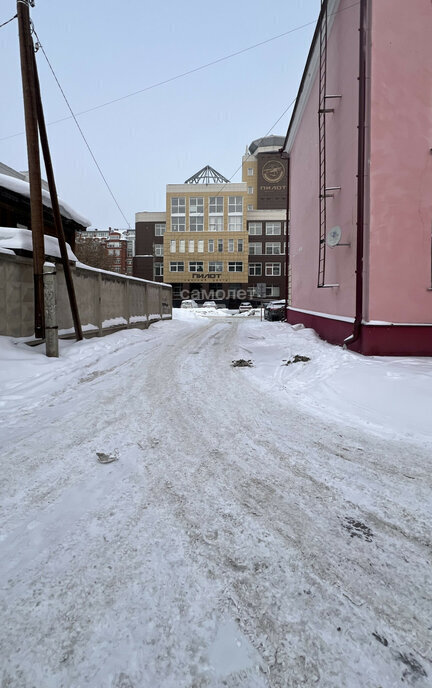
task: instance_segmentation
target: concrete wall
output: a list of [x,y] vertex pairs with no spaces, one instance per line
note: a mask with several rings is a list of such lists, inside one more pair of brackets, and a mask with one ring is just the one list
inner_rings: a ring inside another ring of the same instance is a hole
[[[85,267],[71,267],[81,322],[85,334],[106,334],[116,329],[128,327],[147,327],[151,322],[172,317],[172,291],[170,286],[151,282]],[[0,253],[0,335],[19,337],[33,336],[34,332],[33,277],[32,259]],[[62,266],[57,264],[57,315],[60,334],[73,330],[73,324]]]

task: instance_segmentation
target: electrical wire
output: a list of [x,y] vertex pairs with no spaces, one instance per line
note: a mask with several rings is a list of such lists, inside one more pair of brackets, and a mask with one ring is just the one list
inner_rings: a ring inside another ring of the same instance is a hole
[[[264,136],[263,136],[258,140],[257,147],[259,147],[260,143],[267,137],[289,110],[293,106],[297,99],[297,95],[290,103],[287,107],[274,123]],[[249,154],[246,158],[242,163],[230,177],[230,183],[233,178],[239,171],[242,167],[244,162],[247,162],[253,154],[249,153]]]
[[17,18],[17,14],[13,16],[13,17],[1,24],[0,23],[0,28],[2,28],[12,21]]
[[[125,95],[99,104],[76,113],[76,116],[80,116],[108,106],[175,81],[225,61],[261,46],[308,27],[316,23],[316,20],[314,20],[262,41],[214,60],[145,87]],[[48,123],[48,125],[56,124],[71,119],[71,117],[65,117]],[[15,134],[0,138],[1,141],[18,136],[23,135],[24,131]]]
[[[266,44],[313,25],[316,24],[317,20],[313,20],[270,38],[224,56],[161,81],[155,83],[138,90],[125,95],[99,104],[76,113],[76,117],[92,112],[110,105],[154,89],[182,78],[222,62]],[[359,4],[359,0],[329,15],[331,16],[347,10]],[[20,132],[4,137],[0,137],[0,141],[6,140],[23,135],[25,132]],[[48,126],[69,120],[72,117],[66,117],[49,122]]]
[[43,47],[36,31],[33,26],[33,31],[37,39],[37,43],[38,47],[42,52],[46,60],[56,82],[69,110],[74,121],[85,144],[93,160],[95,165],[99,172],[110,194],[123,218],[128,226],[129,230],[131,228],[130,224],[119,204],[95,156],[73,111],[64,91],[54,70]]

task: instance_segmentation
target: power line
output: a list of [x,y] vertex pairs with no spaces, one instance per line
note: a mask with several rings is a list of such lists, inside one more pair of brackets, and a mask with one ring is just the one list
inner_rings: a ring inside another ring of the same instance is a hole
[[38,47],[41,49],[51,71],[70,112],[73,119],[96,166],[110,194],[123,218],[130,229],[130,224],[122,210],[105,176],[102,171],[100,166],[85,136],[71,107],[63,89],[51,64],[41,43],[38,35],[33,26],[33,30],[38,42]]
[[[265,135],[261,137],[258,141],[257,147],[259,147],[260,143],[266,138],[279,122],[285,115],[294,104],[297,98],[297,95],[290,103],[287,107],[270,128]],[[252,155],[250,152],[245,161],[242,161],[242,163],[230,177],[230,182],[233,178],[243,166],[243,162],[247,162],[247,161]]]
[[[259,139],[257,143],[258,148],[262,141],[266,138],[279,122],[285,115],[294,104],[297,98],[297,95],[289,104],[286,108],[265,134]],[[245,160],[244,160],[231,176],[229,179],[229,181],[224,183],[221,188],[216,195],[218,197],[228,185],[235,176],[243,167],[243,163],[248,161],[253,154],[249,153]]]
[[0,28],[1,28],[5,26],[9,23],[13,21],[13,20],[17,18],[17,14],[16,13],[13,17],[1,24],[0,23]]
[[[175,81],[220,63],[247,52],[256,48],[274,41],[312,25],[316,24],[316,20],[314,20],[267,39],[204,64],[155,83],[130,93],[81,111],[76,113],[77,117],[92,112],[110,105],[135,96]],[[71,117],[64,117],[49,123],[49,125],[60,123],[71,119]],[[16,137],[21,135],[25,132],[20,132],[15,134],[0,138],[1,141]]]
[[[108,106],[115,103],[159,87],[177,80],[244,53],[288,35],[315,24],[317,20],[315,20],[293,28],[287,31],[227,55],[171,77],[160,81],[138,90],[81,111],[76,113],[76,116],[80,116]],[[359,0],[329,15],[332,16],[349,9],[359,4]],[[20,136],[25,132],[20,132],[4,137],[0,137],[0,141],[6,140]],[[69,120],[72,117],[66,117],[49,122],[48,126]]]

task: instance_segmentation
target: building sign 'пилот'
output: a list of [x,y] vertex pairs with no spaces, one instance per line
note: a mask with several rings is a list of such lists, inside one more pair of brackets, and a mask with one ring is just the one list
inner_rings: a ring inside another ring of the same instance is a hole
[[287,165],[285,160],[281,160],[278,153],[260,154],[258,158],[258,209],[264,209],[285,208],[286,204],[287,182]]

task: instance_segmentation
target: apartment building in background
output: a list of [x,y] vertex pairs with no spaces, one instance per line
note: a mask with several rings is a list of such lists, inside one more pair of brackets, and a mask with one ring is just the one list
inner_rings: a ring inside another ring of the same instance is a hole
[[178,305],[182,299],[191,297],[201,301],[212,298],[234,307],[241,300],[258,300],[283,297],[285,280],[284,269],[287,174],[286,160],[281,159],[279,151],[284,137],[271,136],[252,142],[242,159],[242,182],[232,183],[208,165],[181,184],[167,184],[166,189],[166,212],[140,212],[136,214],[136,253],[133,263],[133,274],[138,277],[172,284],[174,305]]
[[125,230],[119,229],[113,229],[109,226],[108,230],[92,229],[85,232],[80,235],[80,241],[93,240],[100,242],[106,252],[107,257],[110,259],[110,269],[121,274],[133,275],[133,258],[135,254],[135,229],[129,229]]

